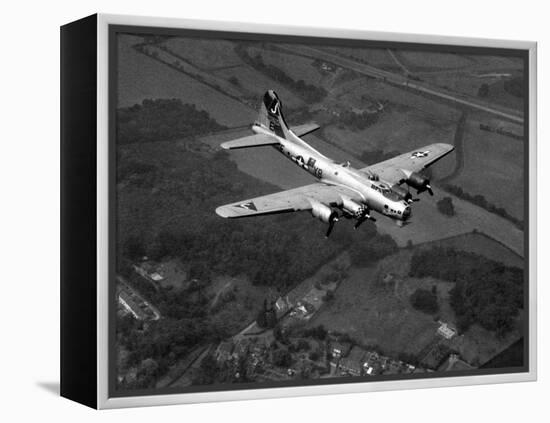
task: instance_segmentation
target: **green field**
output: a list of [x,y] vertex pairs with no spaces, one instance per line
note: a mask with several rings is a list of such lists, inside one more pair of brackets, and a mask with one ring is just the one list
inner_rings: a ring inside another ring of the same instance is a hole
[[[348,334],[363,346],[378,346],[385,353],[395,355],[406,353],[416,355],[435,339],[438,326],[437,319],[456,325],[456,317],[449,303],[449,292],[455,284],[430,277],[416,278],[408,276],[410,258],[415,250],[438,246],[471,252],[504,262],[509,266],[522,265],[522,260],[499,243],[479,234],[469,234],[429,243],[410,249],[402,249],[396,254],[387,257],[372,267],[366,268],[350,268],[349,277],[342,282],[336,292],[334,300],[325,305],[308,324],[311,328],[320,324],[331,330]],[[482,364],[514,342],[521,336],[522,316],[517,319],[517,327],[501,338],[475,324],[461,336],[454,338],[451,344],[467,361],[475,365]],[[439,311],[433,315],[426,314],[415,309],[411,306],[409,298],[416,289],[421,288],[430,290],[436,286],[439,307]]]
[[432,52],[408,50],[404,50],[399,53],[400,59],[411,71],[416,72],[427,68],[432,69],[458,69],[471,66],[473,61],[469,58],[460,54]]
[[163,44],[171,50],[180,55],[186,58],[198,67],[209,70],[213,70],[242,64],[240,58],[235,54],[233,49],[235,44],[234,42],[214,39],[210,40],[205,38],[185,38],[175,37],[164,41]]
[[331,53],[335,53],[350,58],[387,70],[399,72],[400,68],[388,53],[387,49],[379,48],[360,48],[338,47],[321,47],[322,49]]
[[490,202],[504,209],[517,218],[523,219],[524,207],[523,195],[524,191],[524,146],[523,142],[495,133],[479,130],[479,121],[471,119],[467,123],[464,135],[464,167],[459,176],[450,182],[455,185],[459,185],[466,191],[474,195],[481,194]]
[[500,262],[508,266],[512,266],[522,268],[524,267],[524,259],[502,244],[482,233],[469,233],[437,241],[429,242],[418,246],[418,248],[431,248],[435,246],[446,248],[452,248],[458,250],[476,253],[492,260]]
[[268,64],[273,65],[281,69],[295,80],[303,80],[307,83],[316,84],[321,84],[323,76],[313,64],[313,60],[311,59],[302,57],[280,52],[276,50],[268,50],[251,48],[248,53],[252,55],[261,54],[265,63]]
[[216,121],[227,126],[236,126],[248,124],[255,118],[256,113],[253,108],[248,108],[239,102],[220,93],[216,90],[143,54],[136,51],[133,47],[139,40],[136,36],[119,36],[118,49],[119,58],[118,77],[118,106],[123,107],[141,103],[145,99],[170,98],[180,98],[182,102],[194,104],[201,110],[207,110]]

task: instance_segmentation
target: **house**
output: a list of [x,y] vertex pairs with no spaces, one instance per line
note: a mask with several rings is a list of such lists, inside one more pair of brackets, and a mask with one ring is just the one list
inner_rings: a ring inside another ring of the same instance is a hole
[[133,265],[134,270],[140,275],[145,278],[154,282],[158,282],[163,281],[164,277],[156,267],[150,262],[143,262],[139,265]]
[[248,354],[249,348],[249,342],[244,339],[240,339],[235,345],[232,354],[233,359],[238,359],[244,357]]
[[231,354],[233,350],[233,346],[232,342],[221,342],[216,351],[215,354],[217,361],[221,362],[229,360],[231,358]]
[[334,358],[338,359],[339,358],[345,357],[349,352],[351,348],[351,344],[347,342],[332,342],[331,345],[331,353],[333,357]]
[[362,373],[365,354],[367,352],[360,347],[356,346],[351,349],[348,356],[341,359],[340,362],[340,371],[345,374],[348,374],[352,376],[360,376]]
[[138,306],[126,291],[120,291],[118,297],[118,301],[120,305],[124,310],[125,312],[130,314],[137,320],[143,320],[144,318]]
[[296,308],[289,314],[293,317],[295,317],[301,319],[309,319],[315,311],[315,310],[314,306],[307,302],[303,300],[302,301],[298,301]]
[[373,351],[367,351],[363,359],[364,363],[363,367],[365,368],[365,373],[369,375],[380,374],[382,370],[382,360],[381,356],[377,352]]
[[445,322],[439,321],[440,325],[438,329],[437,328],[437,333],[442,336],[446,339],[452,339],[456,334],[457,336],[457,329],[453,327]]
[[286,297],[279,297],[275,303],[274,306],[277,317],[278,318],[280,318],[290,310],[291,306],[291,305],[287,295]]

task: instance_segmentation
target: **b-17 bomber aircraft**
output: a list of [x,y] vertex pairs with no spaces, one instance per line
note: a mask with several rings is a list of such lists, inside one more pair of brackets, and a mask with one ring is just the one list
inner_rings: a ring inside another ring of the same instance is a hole
[[264,94],[257,120],[252,126],[253,135],[222,143],[221,147],[228,150],[266,146],[272,146],[297,165],[317,178],[318,182],[308,185],[218,207],[215,212],[223,218],[239,218],[298,211],[310,211],[312,215],[328,225],[326,236],[330,235],[335,223],[342,217],[356,220],[356,229],[366,220],[377,221],[371,214],[374,211],[394,220],[401,226],[410,219],[413,199],[408,187],[416,189],[418,194],[426,191],[433,195],[429,180],[419,172],[453,151],[453,145],[441,143],[432,144],[419,149],[361,169],[352,168],[349,162],[338,163],[328,158],[302,140],[300,136],[310,133],[319,128],[317,124],[307,124],[289,128],[283,116],[281,102],[274,91],[270,90]]

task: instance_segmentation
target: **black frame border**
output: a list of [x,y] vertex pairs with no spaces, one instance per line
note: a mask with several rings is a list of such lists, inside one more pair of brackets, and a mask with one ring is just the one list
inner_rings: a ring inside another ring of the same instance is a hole
[[97,208],[97,15],[92,15],[61,27],[60,34],[60,79],[60,154],[60,198],[60,395],[93,408],[97,406]]

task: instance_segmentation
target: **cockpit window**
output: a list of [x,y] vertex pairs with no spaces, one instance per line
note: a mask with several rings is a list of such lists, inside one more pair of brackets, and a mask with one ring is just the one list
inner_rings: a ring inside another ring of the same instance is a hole
[[384,189],[382,192],[385,197],[393,201],[399,201],[400,198],[397,193],[389,189]]

